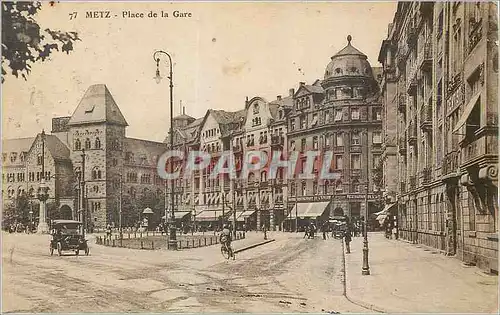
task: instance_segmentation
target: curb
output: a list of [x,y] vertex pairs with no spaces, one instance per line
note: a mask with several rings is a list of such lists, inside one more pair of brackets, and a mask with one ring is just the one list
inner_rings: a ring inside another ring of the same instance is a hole
[[342,253],[343,257],[342,258],[343,264],[344,282],[343,287],[344,285],[344,295],[348,301],[354,304],[373,311],[380,313],[395,313],[385,309],[369,303],[365,302],[360,299],[353,297],[351,290],[350,285],[347,285],[347,273],[348,275],[347,268],[348,270],[347,265],[345,257],[345,252],[344,243],[342,240]]
[[275,239],[271,239],[258,243],[254,244],[238,249],[234,250],[234,252],[235,254],[241,252],[257,247],[263,245],[270,243],[275,241]]

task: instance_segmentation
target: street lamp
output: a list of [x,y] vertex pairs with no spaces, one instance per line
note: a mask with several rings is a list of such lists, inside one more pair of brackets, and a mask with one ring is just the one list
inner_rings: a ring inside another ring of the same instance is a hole
[[[167,56],[169,61],[169,74],[168,78],[170,82],[169,86],[170,90],[170,149],[173,150],[173,68],[172,59],[169,53],[164,51],[158,50],[153,53],[153,58],[155,61],[157,66],[155,79],[157,84],[160,83],[162,78],[160,74],[159,66],[160,60],[159,55],[163,54]],[[176,229],[175,225],[174,202],[174,181],[175,180],[171,179],[171,211],[172,225],[170,226],[170,230],[168,244],[168,249],[173,250],[177,250]],[[170,171],[173,172],[173,161],[170,157],[169,162]]]
[[366,179],[365,202],[365,206],[364,227],[363,232],[364,236],[363,245],[363,258],[362,275],[370,275],[370,270],[368,260],[368,250],[369,252],[368,243],[367,233],[368,211],[368,201],[369,179],[369,169],[368,165],[369,159],[369,154],[368,131],[365,131],[366,155]]
[[49,188],[45,182],[45,167],[44,163],[45,147],[45,133],[42,129],[41,138],[42,142],[41,163],[41,182],[37,193],[37,197],[40,201],[39,222],[37,232],[39,234],[48,232],[48,226],[46,220],[46,202],[49,196],[48,192]]

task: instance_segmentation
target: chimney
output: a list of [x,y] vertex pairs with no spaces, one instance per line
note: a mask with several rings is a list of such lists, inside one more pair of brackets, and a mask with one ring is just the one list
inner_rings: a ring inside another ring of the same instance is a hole
[[247,95],[246,97],[245,104],[245,108],[248,106],[248,102],[249,100]]
[[282,100],[282,96],[280,95],[278,95],[277,98],[277,100],[281,101]]
[[305,84],[305,82],[300,82],[300,86],[304,86]]
[[289,96],[293,97],[295,93],[295,92],[294,88],[290,88],[292,89],[289,89]]

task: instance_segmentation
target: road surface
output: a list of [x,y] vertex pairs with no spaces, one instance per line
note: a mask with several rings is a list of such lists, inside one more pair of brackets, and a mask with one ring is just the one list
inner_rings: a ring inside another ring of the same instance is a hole
[[275,242],[239,253],[234,261],[223,259],[218,246],[213,246],[176,252],[161,250],[152,251],[105,247],[91,244],[90,256],[76,256],[68,252],[67,256],[49,256],[48,246],[49,236],[14,234],[3,234],[3,312],[213,312],[370,312],[347,301],[344,296],[342,258],[342,248],[339,240],[307,240],[294,233],[275,233]]

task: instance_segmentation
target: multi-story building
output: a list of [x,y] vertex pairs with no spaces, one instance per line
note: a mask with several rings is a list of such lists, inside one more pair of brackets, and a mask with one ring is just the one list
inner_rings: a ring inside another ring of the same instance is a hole
[[318,177],[322,164],[322,159],[316,159],[312,171],[316,176],[310,179],[295,178],[289,182],[289,203],[295,210],[290,211],[289,218],[300,223],[300,219],[345,215],[359,218],[365,214],[366,208],[365,198],[368,193],[368,213],[375,213],[377,208],[375,205],[379,198],[378,189],[371,175],[380,158],[382,141],[381,134],[381,105],[379,101],[379,91],[374,72],[365,55],[351,45],[351,36],[348,36],[348,45],[333,56],[327,66],[323,81],[318,80],[311,85],[301,83],[293,98],[294,104],[288,116],[288,127],[287,140],[289,150],[300,151],[300,155],[297,169],[298,173],[308,173],[312,170],[305,170],[306,164],[305,151],[320,151],[320,157],[331,151],[333,156],[330,170],[338,174],[337,179],[325,180]]
[[[139,219],[142,209],[136,208],[135,200],[140,200],[143,196],[153,194],[159,197],[163,192],[164,183],[158,176],[156,170],[157,159],[167,149],[163,143],[127,138],[125,134],[127,123],[114,99],[104,84],[90,86],[71,117],[54,118],[52,122],[52,134],[44,137],[40,135],[34,138],[3,140],[4,179],[3,203],[8,202],[17,196],[25,193],[37,206],[36,194],[42,177],[41,166],[44,162],[46,180],[49,187],[49,202],[54,204],[54,214],[48,213],[49,220],[57,217],[81,219],[81,210],[85,210],[87,227],[103,227],[107,224],[118,224],[120,193],[127,201],[128,207],[133,207],[124,218],[124,224],[130,225]],[[79,203],[82,187],[84,187],[84,204]],[[46,149],[42,157],[42,147]],[[162,209],[156,208],[157,213]]]
[[397,170],[397,181],[393,182],[394,174],[386,173],[384,180],[386,189],[396,193],[398,205],[398,221],[400,236],[404,239],[436,248],[449,255],[456,255],[466,263],[475,264],[488,271],[498,272],[498,236],[497,167],[498,160],[497,91],[498,85],[497,4],[488,2],[400,2],[387,38],[382,45],[379,61],[384,64],[383,98],[386,111],[384,117],[384,130],[387,141],[384,157],[384,170]]

